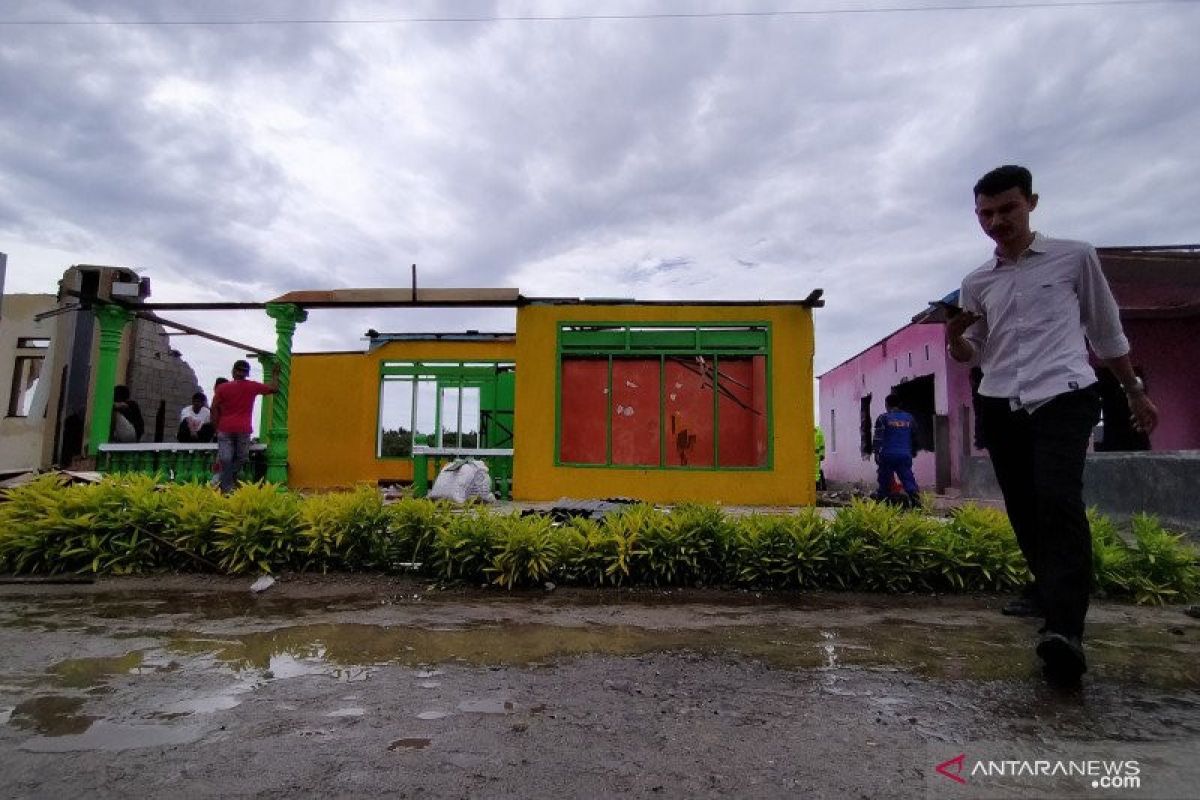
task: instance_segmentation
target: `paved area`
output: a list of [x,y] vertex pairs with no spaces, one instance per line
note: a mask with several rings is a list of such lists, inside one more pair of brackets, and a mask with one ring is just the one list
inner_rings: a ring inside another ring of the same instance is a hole
[[1064,692],[1045,685],[1032,653],[1036,624],[998,615],[1003,598],[635,590],[510,593],[488,590],[436,591],[408,580],[358,576],[286,577],[266,593],[252,596],[247,579],[188,577],[107,580],[86,586],[0,586],[0,797],[292,797],[303,796],[498,797],[924,797],[928,796],[1193,797],[1200,782],[1200,622],[1175,609],[1098,603],[1090,618],[1090,670],[1081,689]]

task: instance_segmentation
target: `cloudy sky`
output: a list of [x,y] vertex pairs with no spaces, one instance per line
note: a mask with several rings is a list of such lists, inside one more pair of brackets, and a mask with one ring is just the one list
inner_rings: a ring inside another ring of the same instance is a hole
[[[641,299],[797,299],[823,287],[828,306],[817,314],[817,373],[828,369],[899,326],[988,255],[988,243],[973,223],[970,186],[989,167],[1014,162],[1031,166],[1042,202],[1034,222],[1047,233],[1109,245],[1172,244],[1200,241],[1200,59],[1198,2],[1118,3],[933,0],[725,0],[273,1],[267,0],[5,0],[0,9],[0,250],[9,254],[7,292],[51,292],[64,267],[77,263],[124,265],[152,278],[154,301],[265,300],[296,288],[407,286],[413,262],[425,287],[518,287],[525,295],[626,296]],[[511,330],[513,312],[381,311],[315,311],[297,333],[297,351],[359,348],[363,331]],[[274,330],[262,312],[166,315],[271,350]],[[208,386],[238,353],[191,337],[175,340]]]

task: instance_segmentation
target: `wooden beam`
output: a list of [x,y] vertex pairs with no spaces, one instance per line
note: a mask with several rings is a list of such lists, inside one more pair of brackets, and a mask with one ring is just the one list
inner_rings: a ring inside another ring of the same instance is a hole
[[167,320],[151,312],[134,310],[136,316],[143,319],[190,334],[233,347],[258,355],[274,355],[271,352],[232,340],[183,324]]
[[519,290],[514,288],[486,289],[482,288],[418,289],[348,289],[293,291],[273,299],[271,303],[288,303],[307,308],[424,306],[517,306],[521,299]]

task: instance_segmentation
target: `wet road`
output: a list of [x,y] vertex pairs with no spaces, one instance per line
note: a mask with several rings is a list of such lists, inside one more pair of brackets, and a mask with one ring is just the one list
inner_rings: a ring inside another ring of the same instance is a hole
[[[215,796],[393,795],[413,797],[797,797],[1007,796],[1022,785],[1036,796],[1195,796],[1200,730],[1200,625],[1177,610],[1099,603],[1090,617],[1090,671],[1081,690],[1065,692],[1045,686],[1032,653],[1036,625],[996,614],[1000,598],[838,595],[768,595],[710,590],[504,593],[492,591],[430,591],[422,584],[382,578],[300,578],[253,597],[245,580],[182,578],[107,580],[91,586],[0,586],[0,797]],[[1072,758],[1139,759],[1141,785],[1132,789],[1095,788],[1077,775],[1052,786],[1044,776],[1011,783],[975,777],[965,785],[936,772],[935,765],[961,754],[997,751],[1012,759],[1042,758],[1054,750]]]

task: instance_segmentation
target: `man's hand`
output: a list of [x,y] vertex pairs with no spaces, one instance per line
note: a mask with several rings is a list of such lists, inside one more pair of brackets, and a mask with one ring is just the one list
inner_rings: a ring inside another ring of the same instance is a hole
[[948,317],[946,323],[946,331],[949,339],[956,339],[962,337],[968,328],[976,322],[983,318],[982,316],[971,311],[965,310],[957,314]]
[[972,360],[975,354],[973,345],[962,337],[965,331],[983,317],[973,312],[965,310],[946,318],[946,332],[950,355],[958,362],[968,362]]
[[1144,391],[1127,395],[1127,399],[1131,412],[1131,423],[1135,430],[1149,434],[1153,432],[1158,422],[1159,413],[1157,408]]

